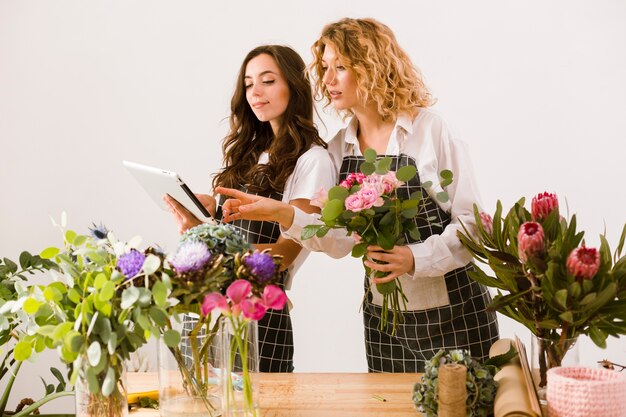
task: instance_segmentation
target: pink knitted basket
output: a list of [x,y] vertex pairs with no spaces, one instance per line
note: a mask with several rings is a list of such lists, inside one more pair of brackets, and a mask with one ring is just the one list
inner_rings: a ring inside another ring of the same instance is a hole
[[586,417],[590,416],[615,417],[626,417],[626,375],[613,371],[600,368],[596,369],[584,367],[557,367],[549,370],[547,374],[547,402],[550,417]]

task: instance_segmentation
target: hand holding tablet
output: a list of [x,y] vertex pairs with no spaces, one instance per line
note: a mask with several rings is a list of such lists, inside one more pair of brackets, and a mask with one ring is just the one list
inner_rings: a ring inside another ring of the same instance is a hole
[[201,221],[214,221],[211,215],[177,173],[128,161],[123,161],[124,165],[150,196],[157,205],[163,210],[170,211],[168,206],[164,199],[165,195],[169,195]]

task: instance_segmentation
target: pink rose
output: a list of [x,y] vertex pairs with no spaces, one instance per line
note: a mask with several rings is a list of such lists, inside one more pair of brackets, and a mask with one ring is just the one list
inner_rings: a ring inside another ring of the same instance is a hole
[[349,189],[351,188],[351,182],[347,180],[344,180],[340,182],[339,185],[344,188]]
[[358,192],[362,198],[364,206],[362,207],[365,209],[371,208],[372,206],[381,207],[384,203],[378,190],[375,188],[367,186],[363,186]]
[[397,179],[395,172],[391,171],[381,177],[381,181],[384,187],[384,193],[387,194],[405,184]]
[[358,193],[354,193],[356,194],[349,195],[346,199],[344,203],[347,210],[354,212],[358,212],[364,209],[364,203],[362,198],[360,194]]
[[547,217],[553,210],[558,210],[558,199],[556,194],[544,192],[539,194],[535,197],[533,197],[531,205],[531,210],[532,218],[536,221],[540,221]]
[[600,255],[598,250],[594,248],[588,248],[583,245],[582,246],[573,250],[568,257],[566,264],[567,269],[569,273],[579,279],[592,279],[596,274],[600,266]]
[[544,234],[543,229],[539,223],[533,222],[525,222],[520,227],[518,234],[518,251],[519,257],[523,262],[527,262],[528,258],[541,254],[544,249]]

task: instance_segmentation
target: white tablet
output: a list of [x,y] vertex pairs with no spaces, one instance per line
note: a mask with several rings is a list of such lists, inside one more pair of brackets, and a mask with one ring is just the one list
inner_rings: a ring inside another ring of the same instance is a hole
[[200,220],[205,221],[213,219],[209,213],[187,186],[177,173],[132,162],[127,161],[123,161],[123,164],[146,191],[157,205],[163,209],[169,211],[167,204],[163,201],[163,197],[168,194],[175,199]]

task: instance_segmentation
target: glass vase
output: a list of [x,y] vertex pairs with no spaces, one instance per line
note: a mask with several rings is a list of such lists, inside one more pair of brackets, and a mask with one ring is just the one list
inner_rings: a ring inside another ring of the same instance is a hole
[[545,405],[546,401],[547,375],[547,370],[561,366],[574,366],[580,364],[579,355],[579,351],[577,342],[578,338],[556,338],[554,339],[542,338],[532,335],[530,361],[533,378],[537,391],[540,402]]
[[223,403],[223,412],[225,417],[260,417],[258,398],[258,371],[259,367],[258,348],[258,325],[256,321],[247,321],[241,316],[237,318],[228,317],[223,321],[221,335],[224,369],[222,384],[224,392]]
[[221,399],[222,395],[221,382],[221,362],[222,358],[219,329],[220,318],[205,317],[201,319],[196,315],[185,314],[182,319],[181,340],[176,347],[168,347],[163,340],[159,341],[157,354],[159,383],[159,412],[162,417],[216,417],[222,414]]
[[[78,376],[75,385],[75,405],[76,417],[89,417],[93,416],[104,417],[128,417],[127,391],[126,372],[122,363],[118,363],[116,367],[108,367],[98,373],[94,368],[90,366],[86,356],[79,366]],[[112,392],[108,395],[104,395],[101,388],[112,383]]]

